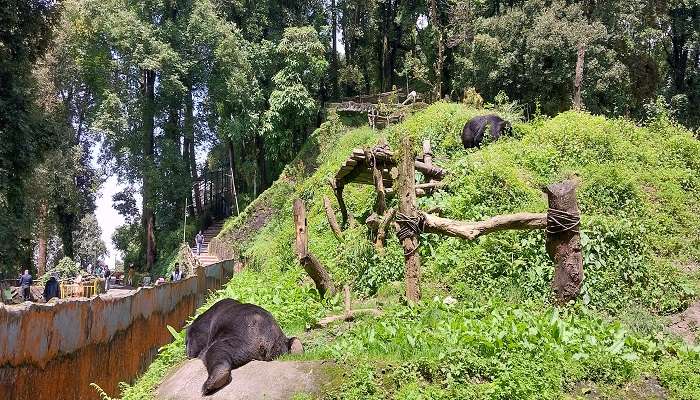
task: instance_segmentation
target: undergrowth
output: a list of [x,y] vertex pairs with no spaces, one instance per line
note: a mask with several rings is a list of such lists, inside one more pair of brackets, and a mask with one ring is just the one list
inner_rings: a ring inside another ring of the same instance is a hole
[[[385,304],[382,318],[364,318],[340,331],[314,337],[304,358],[331,358],[348,369],[339,388],[324,395],[330,399],[518,399],[571,397],[580,382],[588,382],[609,391],[611,398],[624,397],[628,386],[654,376],[673,399],[700,399],[699,349],[686,346],[663,332],[663,316],[683,309],[697,297],[699,276],[682,270],[700,259],[700,141],[665,117],[640,126],[624,119],[611,119],[573,112],[520,124],[513,113],[502,114],[515,123],[513,135],[479,149],[463,150],[458,136],[466,120],[486,111],[440,101],[399,124],[378,132],[366,128],[348,129],[332,113],[276,183],[251,204],[240,218],[229,220],[220,238],[238,229],[261,202],[274,210],[274,217],[256,233],[232,245],[245,257],[248,269],[211,297],[201,312],[220,298],[231,297],[268,308],[289,335],[304,331],[325,314],[338,311],[338,298],[320,301],[312,283],[297,264],[293,249],[292,201],[298,196],[306,203],[311,252],[327,267],[337,285],[350,284],[357,302],[376,305],[383,292],[403,279],[403,252],[393,235],[383,253],[376,253],[364,221],[373,212],[374,188],[353,184],[345,187],[344,198],[358,224],[347,228],[339,241],[331,232],[323,208],[323,195],[337,204],[328,182],[354,148],[373,146],[383,137],[395,148],[400,135],[409,134],[418,148],[423,138],[432,140],[435,162],[449,170],[446,189],[418,200],[420,209],[438,209],[442,216],[462,220],[476,220],[499,214],[523,211],[544,212],[548,206],[541,187],[566,178],[579,179],[578,197],[582,215],[581,231],[585,276],[583,290],[576,303],[557,309],[550,300],[553,264],[544,250],[544,232],[511,231],[488,235],[472,242],[429,234],[421,235],[420,255],[425,301],[410,307],[398,300]],[[443,305],[445,296],[455,297],[457,305]],[[160,370],[160,358],[147,373]],[[134,387],[153,387],[143,379]]]

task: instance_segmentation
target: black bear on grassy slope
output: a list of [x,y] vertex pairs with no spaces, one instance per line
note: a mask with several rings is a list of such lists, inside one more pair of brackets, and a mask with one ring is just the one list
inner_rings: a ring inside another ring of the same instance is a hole
[[202,388],[202,394],[209,395],[231,382],[231,370],[240,367],[253,360],[270,361],[286,353],[302,353],[303,349],[300,341],[295,337],[287,338],[272,315],[262,308],[252,304],[244,304],[232,299],[223,299],[216,303],[208,310],[196,318],[186,330],[186,351],[189,358],[197,357],[203,360],[208,372],[208,377]]
[[462,143],[465,149],[476,147],[479,147],[484,139],[484,135],[486,131],[487,126],[490,126],[490,138],[486,141],[496,141],[502,134],[511,132],[511,124],[496,115],[490,114],[491,115],[477,116],[468,121],[464,126],[461,137]]

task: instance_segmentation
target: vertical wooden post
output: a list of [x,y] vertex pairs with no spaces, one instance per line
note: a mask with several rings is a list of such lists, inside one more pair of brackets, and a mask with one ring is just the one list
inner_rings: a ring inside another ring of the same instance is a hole
[[344,312],[345,318],[346,320],[350,318],[351,316],[351,300],[350,289],[349,285],[345,284],[343,289],[344,295]]
[[295,247],[299,262],[301,263],[305,270],[314,281],[321,298],[323,298],[327,295],[332,297],[335,293],[335,288],[330,276],[318,259],[311,254],[308,250],[308,238],[307,223],[304,204],[301,199],[296,198],[293,204],[293,212],[296,231]]
[[546,250],[555,263],[555,272],[552,284],[554,294],[558,302],[565,303],[574,298],[579,294],[584,276],[582,252],[579,229],[580,213],[577,202],[576,195],[577,183],[571,179],[558,183],[552,184],[545,188],[549,203],[549,209],[547,217],[547,227]]
[[344,187],[343,185],[338,185],[334,178],[330,178],[329,182],[332,188],[338,202],[341,214],[341,228],[347,228],[348,222],[348,214],[346,206],[342,196]]
[[[429,139],[425,139],[422,144],[423,152],[423,160],[424,164],[430,168],[434,167],[433,166],[433,156],[432,151],[431,144]],[[435,181],[434,177],[430,176],[431,177],[426,177],[425,183],[430,183]],[[431,188],[425,188],[426,195],[432,193],[433,189]]]
[[367,161],[372,169],[373,179],[377,196],[375,211],[380,216],[384,214],[386,210],[386,197],[385,188],[383,182],[382,167],[377,166],[378,161],[374,156],[374,152],[369,150],[365,149],[365,156]]
[[404,250],[405,260],[406,299],[410,302],[420,301],[420,259],[418,253],[418,216],[415,189],[415,158],[410,137],[404,133],[401,145],[399,172],[397,181],[399,201],[397,218],[398,236]]
[[578,45],[577,60],[575,72],[574,91],[573,102],[573,106],[574,110],[579,111],[582,109],[582,104],[581,93],[582,87],[583,71],[585,51],[585,47],[582,43]]

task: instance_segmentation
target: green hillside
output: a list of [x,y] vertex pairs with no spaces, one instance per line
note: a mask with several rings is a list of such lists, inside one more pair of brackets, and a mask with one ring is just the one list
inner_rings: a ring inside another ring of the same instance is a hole
[[[300,334],[307,351],[303,358],[334,360],[347,368],[334,391],[325,395],[330,399],[414,399],[649,398],[656,382],[670,399],[700,399],[700,348],[689,346],[664,330],[666,316],[686,309],[700,292],[700,140],[662,115],[640,127],[625,119],[608,119],[574,111],[514,125],[514,136],[472,151],[463,150],[458,135],[468,118],[486,112],[451,103],[436,103],[402,123],[378,132],[365,128],[348,128],[333,114],[316,132],[274,185],[253,202],[240,217],[229,220],[219,238],[226,240],[247,260],[247,269],[209,299],[207,306],[227,296],[268,308],[289,335]],[[543,231],[513,231],[491,234],[471,242],[427,233],[420,237],[423,301],[410,307],[403,300],[403,251],[393,234],[383,254],[377,254],[363,222],[372,212],[375,192],[371,186],[351,185],[345,188],[346,205],[360,223],[344,232],[341,242],[331,232],[323,208],[323,195],[334,198],[328,181],[355,147],[372,146],[383,137],[394,147],[402,134],[432,141],[436,163],[448,170],[447,187],[432,196],[418,199],[421,210],[438,208],[446,218],[474,221],[498,214],[522,211],[543,212],[547,206],[540,187],[577,174],[581,182],[578,197],[582,213],[581,231],[586,278],[577,303],[557,308],[550,301],[553,264],[545,252]],[[309,329],[323,316],[341,312],[340,298],[321,301],[312,283],[297,262],[293,250],[292,201],[299,196],[306,203],[311,250],[328,269],[337,285],[350,284],[356,305],[382,308],[382,317],[363,317],[350,324],[340,322],[323,329]],[[170,365],[183,358],[182,339],[167,347],[142,380],[124,391],[124,398],[145,398]],[[271,216],[270,221],[240,237],[241,227],[262,211]],[[442,301],[449,296],[457,300],[455,305]]]

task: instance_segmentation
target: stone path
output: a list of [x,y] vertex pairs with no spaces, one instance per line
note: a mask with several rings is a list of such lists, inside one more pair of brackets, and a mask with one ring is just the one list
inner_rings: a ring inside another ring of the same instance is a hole
[[313,395],[319,394],[328,382],[333,370],[337,368],[331,361],[274,361],[270,362],[254,361],[249,363],[242,367],[232,371],[232,382],[212,395],[204,398],[201,394],[201,388],[207,377],[206,368],[200,359],[193,359],[187,361],[167,377],[157,390],[155,397],[159,400],[225,399],[230,400],[284,400],[291,399],[295,394],[302,393]]

